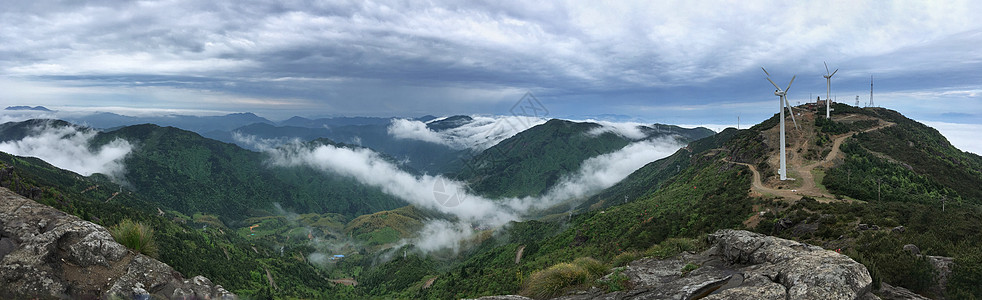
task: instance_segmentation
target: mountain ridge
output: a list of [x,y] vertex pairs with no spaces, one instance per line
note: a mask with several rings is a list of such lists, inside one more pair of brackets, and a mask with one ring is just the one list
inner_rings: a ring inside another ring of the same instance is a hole
[[[412,245],[385,247],[384,260],[351,248],[340,248],[347,258],[335,263],[331,278],[346,278],[360,285],[349,290],[352,297],[442,298],[518,293],[538,271],[589,256],[604,264],[605,272],[616,276],[618,266],[644,256],[664,258],[667,250],[704,240],[704,236],[723,228],[739,228],[839,251],[868,268],[874,292],[881,286],[899,286],[928,296],[957,298],[980,294],[975,279],[982,264],[979,246],[957,241],[976,240],[980,237],[982,212],[970,187],[982,181],[975,176],[980,158],[953,148],[938,132],[887,109],[837,106],[830,122],[803,107],[796,108],[800,129],[789,129],[789,173],[799,181],[775,182],[777,115],[744,130],[729,129],[692,142],[668,157],[646,164],[622,181],[592,197],[572,214],[549,215],[492,229],[479,228],[466,247],[452,253],[423,254]],[[286,241],[320,236],[321,228],[335,228],[333,235],[355,233],[379,246],[407,237],[400,229],[415,228],[428,217],[412,212],[416,208],[404,207],[360,216],[357,222],[326,214],[302,214],[295,218],[310,228],[292,227],[289,215],[252,217],[248,224],[230,223],[221,228],[249,236],[256,224],[254,242],[267,241],[271,247],[292,247]],[[534,140],[543,144],[593,130],[601,125],[583,125],[567,134],[543,134]],[[953,262],[948,272],[941,272],[923,258],[946,257]],[[965,176],[943,180],[944,174],[969,174]],[[908,245],[915,245],[922,254],[910,254]],[[561,120],[542,128],[567,126]],[[946,210],[941,210],[941,196],[947,197]],[[948,173],[934,164],[952,168]],[[942,281],[932,274],[945,274]],[[592,286],[605,291],[612,287]],[[256,254],[270,251],[260,247]],[[516,140],[530,137],[518,134]]]

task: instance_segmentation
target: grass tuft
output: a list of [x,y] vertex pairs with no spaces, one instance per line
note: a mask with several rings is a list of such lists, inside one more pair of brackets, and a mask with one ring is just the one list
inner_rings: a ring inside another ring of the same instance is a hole
[[560,263],[543,270],[538,271],[532,274],[528,280],[526,285],[521,294],[534,298],[549,298],[558,296],[571,289],[584,286],[607,274],[609,269],[605,264],[591,257],[581,257],[576,259],[571,263]]
[[581,285],[587,282],[590,273],[583,267],[572,263],[559,263],[544,270],[538,271],[532,274],[528,281],[527,285],[521,294],[534,298],[548,298],[558,296],[570,288]]
[[601,262],[593,258],[589,257],[581,257],[574,260],[573,264],[581,267],[585,269],[588,273],[591,278],[598,278],[603,276],[608,273],[609,268]]
[[154,230],[149,226],[142,223],[135,222],[129,219],[126,219],[118,224],[109,228],[110,233],[117,242],[135,251],[152,257],[156,257],[158,248],[154,240]]

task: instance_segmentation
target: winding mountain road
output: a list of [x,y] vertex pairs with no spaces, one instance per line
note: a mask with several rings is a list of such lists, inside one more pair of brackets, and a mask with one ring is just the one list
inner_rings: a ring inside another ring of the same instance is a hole
[[[755,166],[746,163],[730,161],[729,159],[725,159],[726,162],[747,166],[753,174],[752,191],[764,195],[768,194],[787,199],[793,200],[797,200],[804,196],[814,198],[821,202],[830,202],[834,200],[835,196],[819,189],[815,181],[812,171],[815,167],[822,166],[826,168],[831,167],[834,159],[839,156],[841,152],[840,147],[844,140],[856,132],[851,132],[835,136],[831,150],[824,159],[802,166],[803,162],[800,156],[796,155],[790,162],[788,168],[796,167],[799,178],[795,179],[801,183],[800,187],[796,189],[776,189],[765,186],[762,181],[762,176]],[[878,130],[895,125],[895,123],[879,120],[885,124],[879,126],[860,131],[863,133]],[[804,140],[803,144],[808,142]]]

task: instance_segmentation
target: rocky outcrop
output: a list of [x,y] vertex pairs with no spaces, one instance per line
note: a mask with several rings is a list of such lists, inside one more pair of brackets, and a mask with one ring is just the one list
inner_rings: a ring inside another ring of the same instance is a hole
[[148,299],[152,296],[173,299],[236,299],[235,295],[204,277],[198,276],[188,280],[169,266],[152,258],[131,251],[114,240],[106,229],[96,224],[85,221],[16,194],[4,188],[0,188],[0,297],[5,299],[36,298],[46,299],[55,298],[101,298],[118,297],[126,299]]
[[819,300],[838,299],[877,299],[871,292],[872,278],[865,267],[842,254],[799,242],[738,230],[722,230],[708,236],[710,248],[702,253],[686,253],[670,259],[660,259],[646,258],[632,262],[621,272],[628,277],[630,290],[606,293],[598,289],[576,292],[559,297],[559,299],[815,299]]

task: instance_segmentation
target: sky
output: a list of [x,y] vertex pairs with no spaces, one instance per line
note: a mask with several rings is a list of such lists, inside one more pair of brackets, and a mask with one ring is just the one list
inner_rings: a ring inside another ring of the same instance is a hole
[[528,92],[541,102],[545,117],[614,119],[675,124],[720,124],[754,124],[776,113],[776,98],[760,67],[764,66],[782,87],[796,74],[789,96],[793,105],[826,93],[824,61],[839,72],[833,77],[831,90],[837,100],[851,104],[868,102],[871,74],[874,81],[874,102],[920,121],[941,122],[964,133],[959,124],[982,124],[982,19],[976,15],[982,8],[980,1],[331,1],[38,1],[6,1],[0,15],[0,105],[42,105],[60,110],[166,112],[213,114],[249,111],[277,121],[292,116],[401,116],[470,114],[507,115]]

